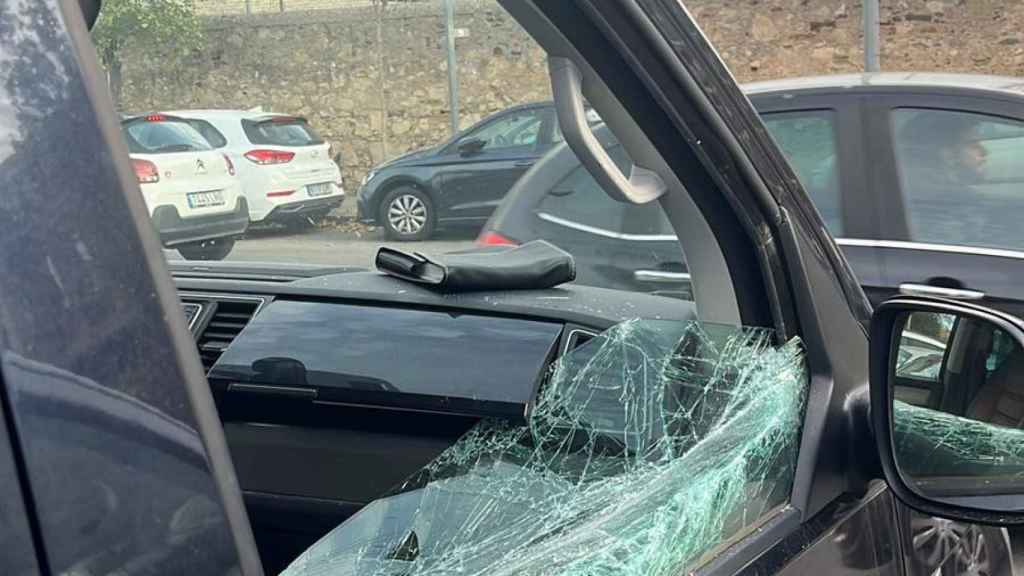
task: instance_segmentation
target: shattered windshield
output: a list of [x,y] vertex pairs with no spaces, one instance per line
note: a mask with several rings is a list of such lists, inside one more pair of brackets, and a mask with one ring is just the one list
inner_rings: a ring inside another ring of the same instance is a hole
[[740,534],[786,501],[791,486],[807,379],[798,341],[773,348],[771,332],[697,323],[638,320],[621,323],[563,357],[553,368],[525,425],[484,420],[416,475],[335,529],[302,555],[284,572],[289,575],[484,574],[669,575],[705,560],[709,552]]

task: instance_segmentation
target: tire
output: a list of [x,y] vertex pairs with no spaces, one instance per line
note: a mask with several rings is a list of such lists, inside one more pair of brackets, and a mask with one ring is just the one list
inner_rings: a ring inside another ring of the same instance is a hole
[[388,193],[384,198],[380,206],[380,221],[386,235],[389,239],[401,241],[418,241],[425,240],[431,237],[434,231],[436,220],[433,204],[428,195],[418,189],[408,186],[399,186]]
[[235,238],[217,238],[215,239],[182,245],[177,247],[178,251],[185,260],[212,261],[217,261],[222,260],[227,257],[232,250],[236,240]]

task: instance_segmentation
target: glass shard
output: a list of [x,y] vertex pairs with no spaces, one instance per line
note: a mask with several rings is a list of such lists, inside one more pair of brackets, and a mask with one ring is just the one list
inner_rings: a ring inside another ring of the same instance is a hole
[[564,356],[551,372],[524,427],[498,421],[483,421],[390,496],[377,500],[312,546],[284,572],[290,575],[524,575],[674,575],[787,499],[791,483],[807,378],[799,342],[773,348],[770,332],[697,323],[633,320],[616,326]]

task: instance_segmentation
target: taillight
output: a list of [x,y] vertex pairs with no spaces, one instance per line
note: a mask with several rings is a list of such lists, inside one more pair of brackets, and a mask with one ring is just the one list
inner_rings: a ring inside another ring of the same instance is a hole
[[272,150],[262,149],[256,149],[245,153],[244,156],[252,162],[261,165],[267,165],[288,163],[292,160],[295,154],[292,152]]
[[278,197],[284,197],[289,196],[295,193],[295,190],[283,190],[279,191],[275,191],[269,192],[265,195],[269,198]]
[[510,239],[496,232],[490,231],[483,232],[477,239],[475,243],[482,245],[518,245],[518,242]]
[[145,116],[145,120],[149,122],[162,122],[167,120],[166,116],[162,114],[151,114]]
[[226,164],[229,175],[233,176],[236,174],[234,165],[228,156],[224,153],[223,157]]
[[132,159],[133,168],[138,181],[140,184],[145,183],[155,183],[159,181],[159,174],[156,165],[151,161],[140,159]]

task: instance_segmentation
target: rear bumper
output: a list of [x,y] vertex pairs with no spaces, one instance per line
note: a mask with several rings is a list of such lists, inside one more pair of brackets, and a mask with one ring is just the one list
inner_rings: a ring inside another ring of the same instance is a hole
[[321,198],[314,198],[278,205],[275,207],[265,216],[264,221],[271,222],[308,214],[322,212],[326,213],[342,205],[345,195],[338,195]]
[[159,235],[162,244],[166,247],[224,237],[238,236],[245,232],[249,223],[249,208],[245,197],[238,197],[234,211],[228,213],[184,219],[180,217],[176,207],[166,205],[157,207],[153,212],[151,220]]

